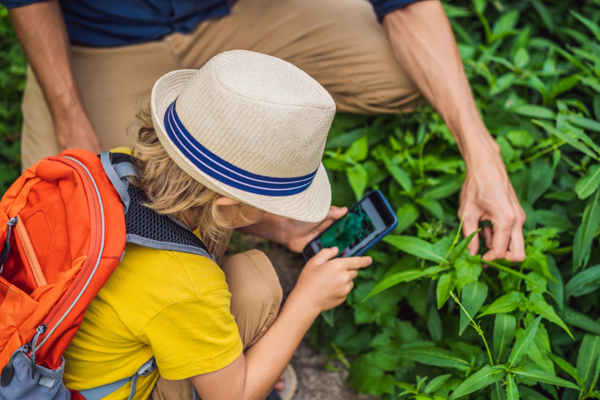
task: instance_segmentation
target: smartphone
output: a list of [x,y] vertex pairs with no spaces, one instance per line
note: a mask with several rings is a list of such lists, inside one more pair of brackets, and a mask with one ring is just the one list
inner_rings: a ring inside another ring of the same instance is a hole
[[303,251],[303,256],[307,261],[323,248],[338,247],[339,251],[337,257],[349,257],[361,255],[396,227],[398,221],[396,216],[383,195],[378,189],[369,193],[349,209],[348,214],[336,221],[318,236],[306,245]]

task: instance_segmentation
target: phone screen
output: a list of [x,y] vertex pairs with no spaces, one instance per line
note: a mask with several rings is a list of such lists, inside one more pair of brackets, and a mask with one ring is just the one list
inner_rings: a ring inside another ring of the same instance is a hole
[[348,257],[356,255],[380,236],[395,223],[395,219],[389,208],[378,192],[372,192],[351,208],[347,214],[324,231],[319,237],[314,240],[305,248],[304,252],[307,259],[312,257],[323,248],[339,247],[338,257]]

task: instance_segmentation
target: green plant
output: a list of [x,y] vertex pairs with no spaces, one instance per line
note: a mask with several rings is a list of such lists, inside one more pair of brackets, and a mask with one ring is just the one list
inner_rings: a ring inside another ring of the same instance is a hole
[[21,99],[25,84],[26,68],[26,62],[24,54],[17,40],[8,16],[6,8],[0,6],[0,194],[4,192],[20,174],[20,143],[19,139],[22,121],[21,110]]
[[400,396],[417,399],[573,399],[600,398],[600,389],[596,387],[600,366],[600,324],[594,319],[599,317],[600,283],[600,146],[600,1],[456,0],[445,4],[476,100],[485,122],[497,142],[519,199],[528,216],[525,224],[526,258],[523,263],[487,262],[465,250],[472,236],[460,240],[460,220],[455,216],[465,167],[449,130],[434,110],[426,107],[410,115],[369,117],[341,116],[334,121],[324,161],[333,185],[334,204],[350,205],[370,188],[382,189],[397,211],[399,222],[397,230],[369,253],[376,261],[372,267],[361,272],[347,303],[328,313],[313,326],[310,342],[317,349],[334,353],[336,357],[356,357],[351,364],[349,381],[357,390],[390,398]]
[[[464,250],[471,237],[460,240],[460,220],[455,216],[465,168],[453,138],[439,116],[427,107],[409,115],[371,117],[348,115],[335,117],[325,158],[333,188],[334,204],[351,205],[369,188],[381,188],[397,211],[399,224],[395,232],[370,252],[376,263],[361,273],[347,302],[317,321],[311,331],[310,344],[351,366],[349,381],[355,389],[389,398],[400,396],[417,399],[571,399],[600,398],[597,382],[600,369],[600,285],[600,147],[600,51],[600,0],[456,0],[445,3],[477,102],[486,123],[498,143],[516,192],[528,216],[525,226],[527,257],[523,263],[485,262]],[[20,101],[27,67],[4,7],[0,9],[0,194],[19,174]]]

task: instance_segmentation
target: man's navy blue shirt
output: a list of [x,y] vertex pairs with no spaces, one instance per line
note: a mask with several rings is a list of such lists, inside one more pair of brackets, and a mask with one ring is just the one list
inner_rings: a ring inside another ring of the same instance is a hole
[[[59,0],[62,10],[70,39],[72,43],[91,46],[108,47],[148,42],[158,40],[171,33],[177,32],[188,33],[192,31],[197,24],[204,20],[229,14],[230,9],[228,0],[66,0]],[[386,14],[395,9],[419,0],[370,0],[380,22]],[[18,7],[46,0],[0,0],[0,3],[8,7]]]

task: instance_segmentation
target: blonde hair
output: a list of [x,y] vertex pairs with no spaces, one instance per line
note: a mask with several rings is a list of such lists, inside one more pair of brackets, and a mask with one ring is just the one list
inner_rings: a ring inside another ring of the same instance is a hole
[[229,221],[220,213],[215,201],[222,196],[194,179],[186,173],[173,161],[159,141],[155,131],[149,106],[138,105],[136,113],[137,121],[128,131],[129,140],[133,153],[134,165],[139,177],[131,179],[131,184],[143,190],[151,201],[144,205],[160,214],[169,214],[194,229],[198,228],[202,239],[217,243],[223,234],[232,227]]

